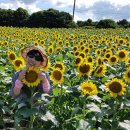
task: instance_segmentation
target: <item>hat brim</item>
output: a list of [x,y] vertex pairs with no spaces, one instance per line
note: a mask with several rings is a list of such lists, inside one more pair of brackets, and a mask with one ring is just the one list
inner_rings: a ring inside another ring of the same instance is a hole
[[22,56],[26,61],[27,54],[29,51],[34,50],[38,50],[41,54],[44,60],[42,63],[42,66],[45,67],[46,67],[48,63],[48,59],[43,48],[40,46],[33,46],[29,47],[25,47],[23,50],[22,48]]

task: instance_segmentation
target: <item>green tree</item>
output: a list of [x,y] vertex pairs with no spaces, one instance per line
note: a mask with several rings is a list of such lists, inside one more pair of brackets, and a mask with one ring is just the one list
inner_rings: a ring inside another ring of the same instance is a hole
[[29,15],[27,11],[28,10],[26,10],[22,8],[18,8],[15,12],[14,10],[14,16],[15,22],[14,20],[15,24],[14,26],[16,26],[21,27],[26,25],[26,24],[25,20],[26,22],[29,17]]
[[121,20],[120,19],[117,23],[120,27],[127,28],[130,26],[130,23],[125,19]]
[[105,20],[101,20],[97,23],[96,28],[116,28],[117,26],[116,22],[114,20],[110,19],[103,19]]

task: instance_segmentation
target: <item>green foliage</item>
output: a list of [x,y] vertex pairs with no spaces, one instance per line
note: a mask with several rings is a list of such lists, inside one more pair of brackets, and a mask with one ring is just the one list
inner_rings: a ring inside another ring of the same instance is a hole
[[105,20],[100,20],[96,26],[96,28],[116,28],[117,25],[115,21],[111,19],[103,19]]

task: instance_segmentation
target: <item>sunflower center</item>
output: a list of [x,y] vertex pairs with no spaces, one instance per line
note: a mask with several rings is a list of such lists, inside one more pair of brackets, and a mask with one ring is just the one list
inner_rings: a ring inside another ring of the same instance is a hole
[[85,49],[85,52],[88,53],[89,51],[89,49]]
[[124,58],[125,57],[125,53],[124,52],[120,52],[119,55],[120,58]]
[[21,66],[19,65],[23,63],[19,60],[16,60],[15,63],[16,66]]
[[85,91],[90,92],[88,93],[92,92],[92,88],[88,86],[85,86]]
[[109,58],[110,56],[110,54],[106,54],[106,58]]
[[111,59],[112,62],[115,62],[116,60],[115,56],[114,58],[113,56]]
[[92,62],[92,58],[88,58],[88,62]]
[[98,73],[102,72],[102,67],[98,67],[100,68],[97,70],[97,74],[100,74]]
[[52,53],[52,48],[50,48],[49,52]]
[[112,82],[109,87],[110,90],[115,93],[119,93],[122,89],[122,87],[120,83],[118,82]]
[[130,72],[128,72],[127,75],[130,79]]
[[53,74],[53,75],[56,80],[60,80],[62,76],[61,72],[57,70],[55,70]]
[[121,40],[118,42],[122,44],[123,42],[123,40]]
[[15,55],[14,54],[10,54],[10,59],[13,60],[15,59]]
[[27,82],[32,83],[36,81],[38,77],[38,75],[35,71],[31,70],[32,71],[26,72],[25,78]]
[[100,54],[100,51],[97,51],[97,54]]
[[77,49],[77,47],[74,47],[73,50],[76,51]]
[[77,58],[75,63],[78,64],[80,63],[81,59],[79,58]]
[[82,45],[81,50],[84,50],[84,46],[83,47]]
[[79,54],[79,52],[75,52],[75,56],[78,56]]
[[90,70],[90,66],[85,64],[81,66],[80,67],[79,69],[81,73],[86,73]]

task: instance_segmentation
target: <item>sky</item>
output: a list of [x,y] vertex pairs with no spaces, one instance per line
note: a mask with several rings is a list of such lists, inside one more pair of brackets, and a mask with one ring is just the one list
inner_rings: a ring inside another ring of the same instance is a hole
[[[125,19],[129,21],[130,21],[130,0],[76,0],[75,9],[74,21],[76,22],[82,20],[80,21],[84,21],[88,19],[92,19],[94,21],[99,21],[103,19],[112,19],[116,21],[122,20]],[[29,14],[31,14],[38,11],[45,10],[52,8],[60,11],[64,11],[70,13],[71,15],[73,14],[73,10],[74,0],[0,0],[0,8],[3,9],[10,9],[15,10],[20,7],[21,7],[27,10]]]

